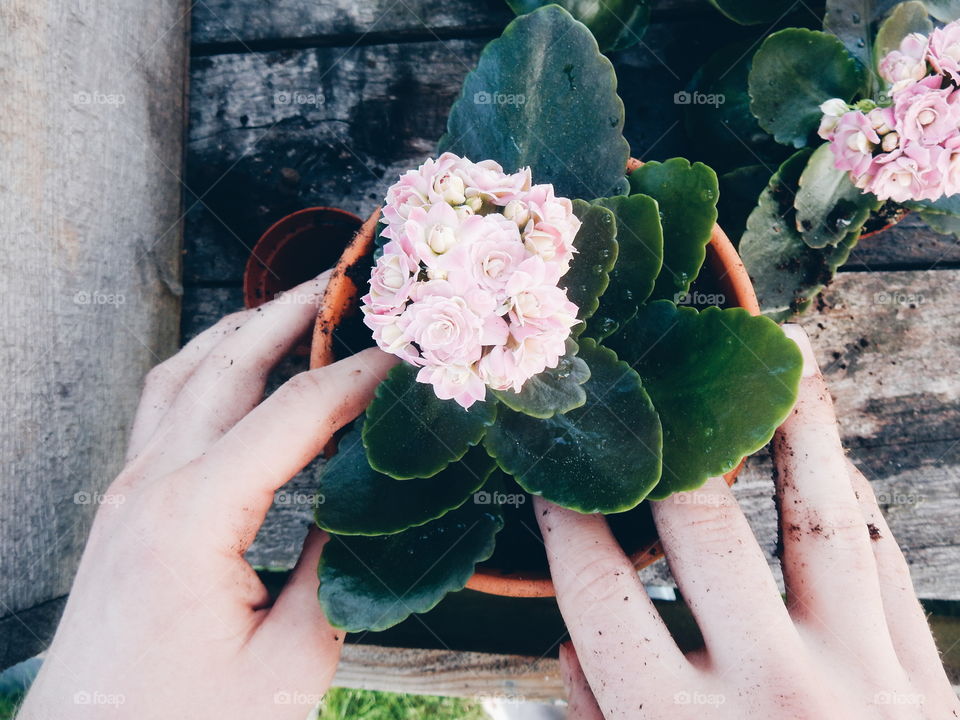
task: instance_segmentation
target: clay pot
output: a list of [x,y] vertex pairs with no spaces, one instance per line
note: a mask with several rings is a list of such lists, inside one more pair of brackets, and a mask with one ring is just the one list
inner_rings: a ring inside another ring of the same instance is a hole
[[[315,326],[311,351],[311,368],[320,367],[334,362],[333,331],[349,312],[356,312],[358,296],[367,279],[370,268],[369,256],[374,242],[380,210],[370,216],[344,250],[333,271]],[[743,307],[752,314],[759,315],[759,305],[749,277],[735,249],[720,227],[715,225],[707,250],[705,271],[728,300],[728,305]],[[486,593],[514,597],[548,597],[554,595],[554,589],[548,573],[504,573],[492,568],[480,567],[467,584],[468,588]],[[648,566],[663,556],[659,541],[655,536],[630,555],[633,562],[638,569]],[[732,485],[743,463],[725,476],[727,482]],[[641,164],[632,158],[627,168],[629,173]]]

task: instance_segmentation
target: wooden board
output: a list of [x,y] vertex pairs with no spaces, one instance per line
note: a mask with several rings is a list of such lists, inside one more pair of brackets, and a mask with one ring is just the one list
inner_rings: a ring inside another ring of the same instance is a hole
[[49,637],[58,601],[69,589],[95,507],[97,495],[121,468],[126,436],[145,371],[177,347],[180,300],[180,169],[182,164],[187,8],[182,0],[103,0],[53,4],[11,0],[0,5],[0,138],[0,225],[5,233],[0,268],[3,301],[0,311],[0,364],[6,378],[0,453],[0,668],[37,651]]

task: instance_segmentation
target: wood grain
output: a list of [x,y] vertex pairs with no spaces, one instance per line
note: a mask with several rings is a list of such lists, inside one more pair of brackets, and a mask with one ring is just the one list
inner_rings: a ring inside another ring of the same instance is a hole
[[[180,0],[104,0],[54,4],[11,0],[0,5],[0,65],[0,222],[4,248],[0,263],[3,302],[0,306],[0,361],[6,380],[0,438],[0,622],[5,627],[24,624],[13,615],[64,595],[69,588],[96,504],[96,496],[121,468],[126,435],[145,372],[177,347],[180,296],[180,181],[186,47],[186,4]],[[19,658],[25,646],[3,644],[0,668]],[[49,621],[21,629],[43,641],[49,636]]]

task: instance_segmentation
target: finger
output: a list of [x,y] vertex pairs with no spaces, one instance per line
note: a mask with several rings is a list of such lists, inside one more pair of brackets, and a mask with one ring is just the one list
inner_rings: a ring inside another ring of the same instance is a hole
[[162,418],[167,412],[189,377],[213,348],[217,345],[230,330],[243,324],[251,311],[241,311],[221,318],[218,322],[195,337],[173,356],[152,368],[145,378],[144,388],[131,430],[127,458],[128,462],[137,456],[155,432]]
[[248,548],[273,502],[274,493],[318,454],[335,431],[355,418],[369,403],[378,384],[397,361],[395,357],[373,347],[329,366],[299,374],[286,383],[235,426],[202,457],[185,469],[185,481],[196,494],[199,518],[209,526],[211,539],[241,554]]
[[227,330],[226,336],[207,355],[186,381],[145,452],[151,465],[166,472],[179,468],[205,451],[261,401],[269,372],[288,353],[311,326],[329,275],[329,271],[250,311],[245,322]]
[[568,642],[561,645],[559,658],[562,680],[567,693],[568,710],[566,716],[567,720],[604,720],[603,716],[587,680],[583,672],[572,644]]
[[271,648],[270,652],[265,651],[263,657],[281,657],[286,664],[284,678],[313,692],[330,686],[346,633],[330,625],[318,601],[319,582],[317,568],[323,549],[329,536],[315,527],[311,527],[305,540],[303,550],[285,586],[255,634],[253,642],[256,649]]
[[[869,527],[873,550],[879,574],[882,601],[895,651],[914,688],[926,698],[925,708],[931,717],[949,717],[949,710],[957,710],[959,706],[956,697],[952,691],[923,608],[916,595],[907,563],[879,507],[870,483],[854,464],[848,461],[849,475]],[[928,712],[936,707],[937,712]]]
[[[671,702],[675,688],[687,686],[688,675],[692,670],[674,641],[645,590],[634,567],[618,545],[602,516],[581,514],[561,508],[540,498],[534,498],[534,505],[544,541],[558,603],[585,674],[593,688],[600,707],[610,709],[644,696],[654,706]],[[637,666],[639,657],[650,672],[625,676],[621,669]]]
[[776,433],[773,446],[783,549],[782,564],[790,611],[796,619],[852,653],[866,657],[892,659],[893,654],[880,597],[879,581],[866,522],[850,483],[831,398],[805,333],[797,326],[785,326],[785,331],[799,346],[805,358],[797,402],[791,414]]
[[764,555],[730,488],[722,478],[712,478],[701,489],[677,494],[652,505],[653,514],[672,574],[699,626],[712,662],[726,672],[735,671],[757,677],[760,670],[776,672],[771,658],[781,658],[794,662],[801,650],[800,638],[786,609]]

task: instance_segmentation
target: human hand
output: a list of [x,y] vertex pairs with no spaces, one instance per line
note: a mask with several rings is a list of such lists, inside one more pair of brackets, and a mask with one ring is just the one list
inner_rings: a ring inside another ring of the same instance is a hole
[[127,465],[102,497],[62,620],[19,716],[22,720],[102,717],[110,712],[132,718],[303,718],[330,684],[344,636],[328,624],[317,601],[317,563],[326,537],[314,528],[308,535],[300,560],[275,603],[269,604],[268,592],[244,557],[274,500],[274,493],[321,451],[333,432],[360,413],[395,360],[378,350],[366,350],[334,365],[296,375],[260,405],[268,373],[310,327],[329,274],[325,274],[264,306],[227,316],[149,373],[131,434]]
[[653,515],[673,575],[701,630],[705,649],[686,656],[678,649],[632,567],[601,517],[580,515],[537,499],[536,506],[559,604],[574,645],[561,647],[561,666],[570,697],[570,719],[629,718],[808,719],[940,719],[960,717],[960,705],[949,684],[901,552],[883,518],[867,479],[844,456],[829,394],[807,338],[798,326],[785,328],[804,353],[804,371],[796,408],[777,433],[773,443],[787,601],[785,605],[759,546],[727,483],[717,477],[698,490],[653,503]]

